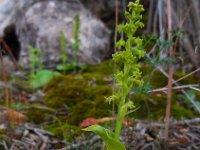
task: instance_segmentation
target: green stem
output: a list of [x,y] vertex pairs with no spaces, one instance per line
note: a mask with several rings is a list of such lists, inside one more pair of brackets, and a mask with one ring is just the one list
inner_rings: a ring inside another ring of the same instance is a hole
[[[121,102],[118,106],[118,113],[116,121],[115,132],[115,138],[119,139],[122,126],[122,124],[124,116],[124,112],[123,107],[126,102],[127,91],[126,86],[126,82],[127,82],[125,77],[126,76],[124,76],[122,82],[123,84],[122,83],[121,96]],[[124,65],[124,74],[125,75],[127,70],[127,66],[125,63]]]
[[115,133],[115,138],[118,139],[119,139],[122,126],[123,117],[122,116],[122,112],[121,108],[123,107],[120,107],[118,111],[117,119],[116,120]]

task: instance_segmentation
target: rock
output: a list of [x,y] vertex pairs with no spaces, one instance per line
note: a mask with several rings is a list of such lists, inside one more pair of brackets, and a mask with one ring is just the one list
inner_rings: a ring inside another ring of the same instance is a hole
[[15,20],[15,16],[14,18],[16,10],[15,9],[11,9],[15,7],[15,1],[17,0],[0,0],[0,23],[1,21],[0,26],[0,36],[1,38],[4,34],[4,32],[5,28],[12,24]]
[[0,0],[0,21],[4,23],[0,25],[0,36],[3,37],[6,28],[10,26],[15,27],[16,35],[18,39],[20,45],[19,64],[25,68],[29,66],[29,54],[28,45],[41,49],[43,53],[44,59],[42,60],[44,64],[54,65],[60,61],[61,52],[59,44],[59,40],[60,32],[64,32],[67,39],[66,54],[71,62],[74,58],[74,52],[72,47],[72,43],[74,42],[73,36],[74,24],[74,19],[77,14],[80,19],[80,30],[79,34],[80,44],[80,51],[78,52],[78,56],[80,63],[98,63],[100,62],[110,55],[109,47],[110,39],[110,32],[108,28],[98,19],[93,16],[82,4],[71,0],[67,1],[63,1],[47,0],[44,1],[40,0]]

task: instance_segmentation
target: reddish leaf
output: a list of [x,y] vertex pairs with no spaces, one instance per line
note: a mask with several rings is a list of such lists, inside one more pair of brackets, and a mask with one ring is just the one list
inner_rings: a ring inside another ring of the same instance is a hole
[[93,125],[100,123],[98,121],[98,119],[92,118],[88,118],[84,120],[83,120],[81,124],[79,125],[83,128],[87,127]]

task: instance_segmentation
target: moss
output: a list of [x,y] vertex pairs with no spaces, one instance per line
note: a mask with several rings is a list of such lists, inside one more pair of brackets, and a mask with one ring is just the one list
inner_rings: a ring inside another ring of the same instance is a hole
[[69,119],[68,117],[68,121],[70,124],[74,124],[79,123],[85,119],[85,118],[89,117],[88,114],[88,112],[93,106],[92,102],[89,100],[86,100],[82,101],[75,105],[72,109],[72,113],[70,117]]
[[78,126],[73,126],[65,122],[56,122],[56,123],[48,125],[45,126],[45,129],[49,130],[51,132],[57,137],[61,139],[63,139],[63,138],[68,141],[72,142],[73,141],[75,136],[80,135],[81,131],[82,133],[81,128],[77,127]]
[[136,111],[131,115],[135,118],[141,118],[146,119],[144,118],[152,119],[154,120],[164,116],[165,114],[165,109],[166,105],[165,100],[166,102],[166,97],[163,95],[157,94],[159,95],[149,94],[136,94],[138,95],[134,95],[133,98],[132,98],[134,102],[136,107],[138,107],[137,111]]
[[167,79],[168,81],[167,77],[166,77],[161,73],[159,71],[155,71],[152,75],[152,77],[150,83],[151,84],[153,88],[157,88],[162,87],[167,85]]
[[84,70],[83,68],[82,73],[89,73],[87,72],[91,73],[95,73],[95,74],[99,73],[103,75],[112,75],[114,70],[114,64],[112,60],[108,60],[101,63],[102,64],[94,65],[88,65]]
[[0,141],[3,141],[4,138],[3,137],[8,134],[7,130],[5,129],[1,129],[0,132],[1,137],[0,135]]
[[[104,80],[105,77],[109,77],[109,74],[105,75],[103,71],[96,67],[96,72],[95,72],[95,68],[93,68],[94,70],[89,70],[93,72],[88,72],[76,74],[71,74],[60,76],[57,77],[48,84],[45,89],[46,93],[44,97],[45,102],[47,107],[50,107],[55,109],[59,109],[65,106],[69,107],[70,112],[69,114],[71,115],[64,117],[66,118],[68,123],[75,125],[79,125],[81,121],[88,117],[94,117],[98,118],[99,117],[107,116],[109,115],[109,111],[108,111],[111,106],[105,103],[105,96],[110,96],[112,91],[112,87],[108,85],[110,81],[108,81]],[[99,68],[103,68],[106,66],[104,65]]]
[[45,117],[44,113],[41,111],[39,111],[35,109],[34,109],[30,111],[28,110],[27,109],[27,114],[26,114],[28,117],[28,121],[32,121],[30,122],[34,121],[36,123],[42,123],[44,121]]
[[[194,75],[191,75],[184,79],[178,82],[179,83],[182,85],[189,84],[200,84],[200,82],[197,77],[193,74]],[[180,71],[176,71],[174,75],[174,79],[177,79],[175,80],[179,79],[189,73],[183,74],[184,73]]]
[[[111,105],[105,103],[105,97],[111,95],[112,91],[112,85],[113,65],[112,61],[108,61],[98,65],[89,65],[85,68],[80,73],[74,74],[73,73],[65,75],[58,76],[51,81],[49,83],[44,89],[46,93],[44,97],[46,107],[52,108],[57,110],[68,107],[68,115],[61,116],[57,116],[63,123],[67,123],[73,125],[79,126],[80,122],[88,117],[92,117],[99,118],[109,116],[111,115]],[[151,94],[136,94],[130,97],[134,100],[135,105],[138,109],[130,115],[130,117],[156,120],[161,118],[163,119],[165,115],[166,101],[166,94],[162,93],[153,93]],[[154,68],[148,65],[143,65],[142,68],[145,83],[150,78],[150,87],[146,88],[160,88],[167,85],[167,78],[158,71],[154,71],[151,75],[151,73]],[[187,104],[183,103],[182,99],[178,97],[177,91],[173,91],[172,110],[172,116],[179,119],[183,117],[189,118],[197,115],[194,111],[188,108]],[[48,118],[48,115],[54,115],[54,113],[47,111],[37,109],[33,109],[28,112],[28,116],[29,120],[33,120],[37,123],[41,123]],[[185,75],[178,72],[175,72],[175,78],[177,79]],[[189,77],[192,78],[188,81],[196,81],[196,77]],[[189,83],[186,78],[186,81],[180,83]],[[200,97],[197,92],[197,98]]]
[[[46,101],[46,106],[53,108],[60,108],[65,104],[70,107],[71,106],[76,103],[85,98],[84,91],[85,86],[86,86],[83,80],[81,79],[75,79],[73,74],[70,76],[61,76],[57,77],[47,85],[47,90],[46,88],[47,94],[44,98]],[[81,88],[79,87],[84,86]],[[51,87],[53,88],[50,88]]]
[[41,107],[41,108],[37,106],[39,105],[35,104],[30,104],[33,106],[29,106],[27,110],[26,111],[26,115],[28,119],[28,121],[34,122],[34,123],[38,124],[42,123],[55,114],[55,111],[53,110],[50,109],[52,108],[46,108],[46,109]]
[[193,111],[185,108],[179,105],[173,105],[172,107],[171,114],[172,112],[172,116],[174,116],[178,119],[189,118],[193,118],[191,117],[195,116]]
[[[156,94],[147,94],[149,95],[140,94],[134,95],[132,98],[135,104],[138,108],[131,116],[135,118],[140,118],[146,119],[146,118],[155,120],[162,119],[160,118],[164,119],[165,115],[166,103],[166,96],[167,95],[158,93]],[[171,112],[171,116],[177,119],[186,118],[190,118],[196,116],[198,116],[198,114],[192,110],[187,108],[188,107],[184,107],[184,105],[180,105],[180,101],[178,98],[176,93],[173,93],[172,98]]]

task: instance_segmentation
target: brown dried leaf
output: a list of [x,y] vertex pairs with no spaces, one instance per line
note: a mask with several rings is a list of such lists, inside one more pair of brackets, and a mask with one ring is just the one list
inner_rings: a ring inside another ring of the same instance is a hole
[[7,108],[4,112],[4,113],[6,116],[8,120],[7,121],[12,125],[18,125],[23,124],[26,120],[26,118],[24,114],[20,112],[10,109]]

